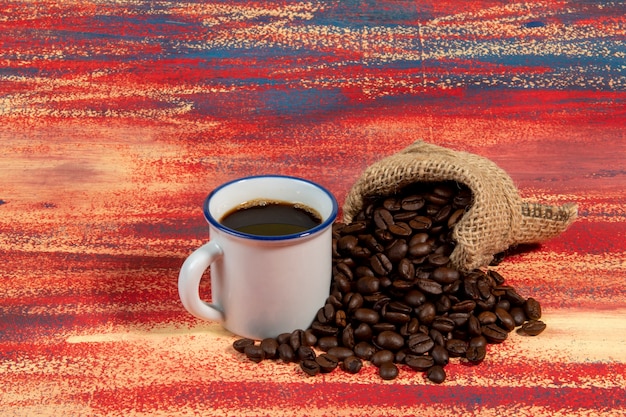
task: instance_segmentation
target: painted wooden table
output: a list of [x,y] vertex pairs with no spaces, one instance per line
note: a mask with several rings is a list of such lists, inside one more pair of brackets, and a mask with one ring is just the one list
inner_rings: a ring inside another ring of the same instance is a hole
[[[0,416],[134,416],[225,415],[408,416],[419,415],[626,416],[626,64],[626,6],[620,1],[344,1],[274,2],[142,1],[0,1]],[[200,205],[208,192],[225,181],[252,174],[279,173],[314,179],[330,189],[341,203],[364,167],[418,139],[489,157],[509,173],[525,198],[556,204],[578,202],[580,218],[564,234],[532,250],[511,255],[496,268],[522,295],[541,301],[548,329],[536,338],[513,335],[503,344],[490,346],[486,361],[475,367],[454,360],[447,368],[448,379],[439,386],[404,367],[394,381],[382,381],[371,364],[356,376],[337,371],[311,379],[295,365],[247,362],[230,347],[235,338],[215,323],[197,321],[182,309],[175,284],[183,259],[209,238]]]

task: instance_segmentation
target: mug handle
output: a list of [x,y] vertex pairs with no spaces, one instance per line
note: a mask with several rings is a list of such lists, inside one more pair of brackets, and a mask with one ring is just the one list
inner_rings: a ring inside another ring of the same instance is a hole
[[195,250],[184,262],[179,274],[178,286],[179,294],[182,303],[186,310],[196,317],[203,319],[224,322],[224,313],[215,306],[200,299],[199,292],[199,288],[202,276],[206,269],[214,262],[218,259],[223,256],[223,249],[215,242],[210,242]]

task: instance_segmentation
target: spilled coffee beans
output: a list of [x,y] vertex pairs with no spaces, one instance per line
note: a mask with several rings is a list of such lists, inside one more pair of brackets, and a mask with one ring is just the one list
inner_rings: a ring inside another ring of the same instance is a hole
[[534,336],[542,332],[546,326],[541,320],[541,305],[533,298],[523,298],[496,270],[479,270],[463,273],[450,266],[449,257],[456,245],[451,236],[453,228],[471,204],[472,196],[468,188],[453,182],[425,184],[421,183],[407,188],[397,195],[368,202],[350,224],[337,223],[333,224],[333,278],[328,298],[317,314],[309,329],[297,329],[273,339],[264,339],[259,345],[248,339],[238,339],[232,346],[255,362],[270,359],[280,359],[285,362],[298,362],[303,372],[311,376],[332,371],[338,367],[349,373],[357,374],[367,360],[377,367],[381,378],[387,380],[396,378],[402,366],[425,373],[427,379],[435,383],[442,383],[446,377],[445,367],[453,357],[478,364],[485,358],[488,344],[502,343],[516,327],[519,334]]

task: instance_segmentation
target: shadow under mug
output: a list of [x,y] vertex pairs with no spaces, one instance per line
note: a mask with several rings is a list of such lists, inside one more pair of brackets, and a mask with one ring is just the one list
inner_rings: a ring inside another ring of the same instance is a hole
[[[185,261],[180,271],[178,285],[180,299],[185,309],[198,318],[221,322],[226,329],[240,336],[256,339],[275,337],[282,333],[308,328],[329,295],[332,270],[332,225],[337,215],[338,205],[332,194],[324,188],[310,181],[295,177],[275,175],[265,175],[242,178],[223,184],[210,193],[204,204],[204,215],[209,224],[210,241],[193,252]],[[220,222],[224,215],[240,205],[258,199],[273,200],[302,204],[311,208],[321,215],[321,223],[311,229],[295,234],[277,236],[262,236],[243,233],[224,226]],[[199,288],[204,272],[210,268],[212,302],[206,302],[200,298]]]

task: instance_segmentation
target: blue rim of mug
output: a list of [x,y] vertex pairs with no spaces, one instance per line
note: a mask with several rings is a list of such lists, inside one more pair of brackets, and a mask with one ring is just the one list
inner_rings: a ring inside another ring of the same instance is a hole
[[[325,229],[334,222],[338,212],[338,204],[332,193],[322,186],[312,181],[297,177],[282,175],[258,175],[239,178],[225,183],[214,189],[206,198],[203,207],[204,215],[206,219],[211,225],[220,230],[237,237],[254,240],[267,241],[281,241],[306,237],[314,234]],[[332,209],[330,215],[320,224],[312,228],[300,233],[274,236],[264,236],[245,233],[229,228],[221,224],[209,211],[209,202],[214,195],[224,188],[236,183],[249,180],[260,179],[262,178],[278,178],[295,180],[311,185],[325,193],[331,201],[332,205]]]

